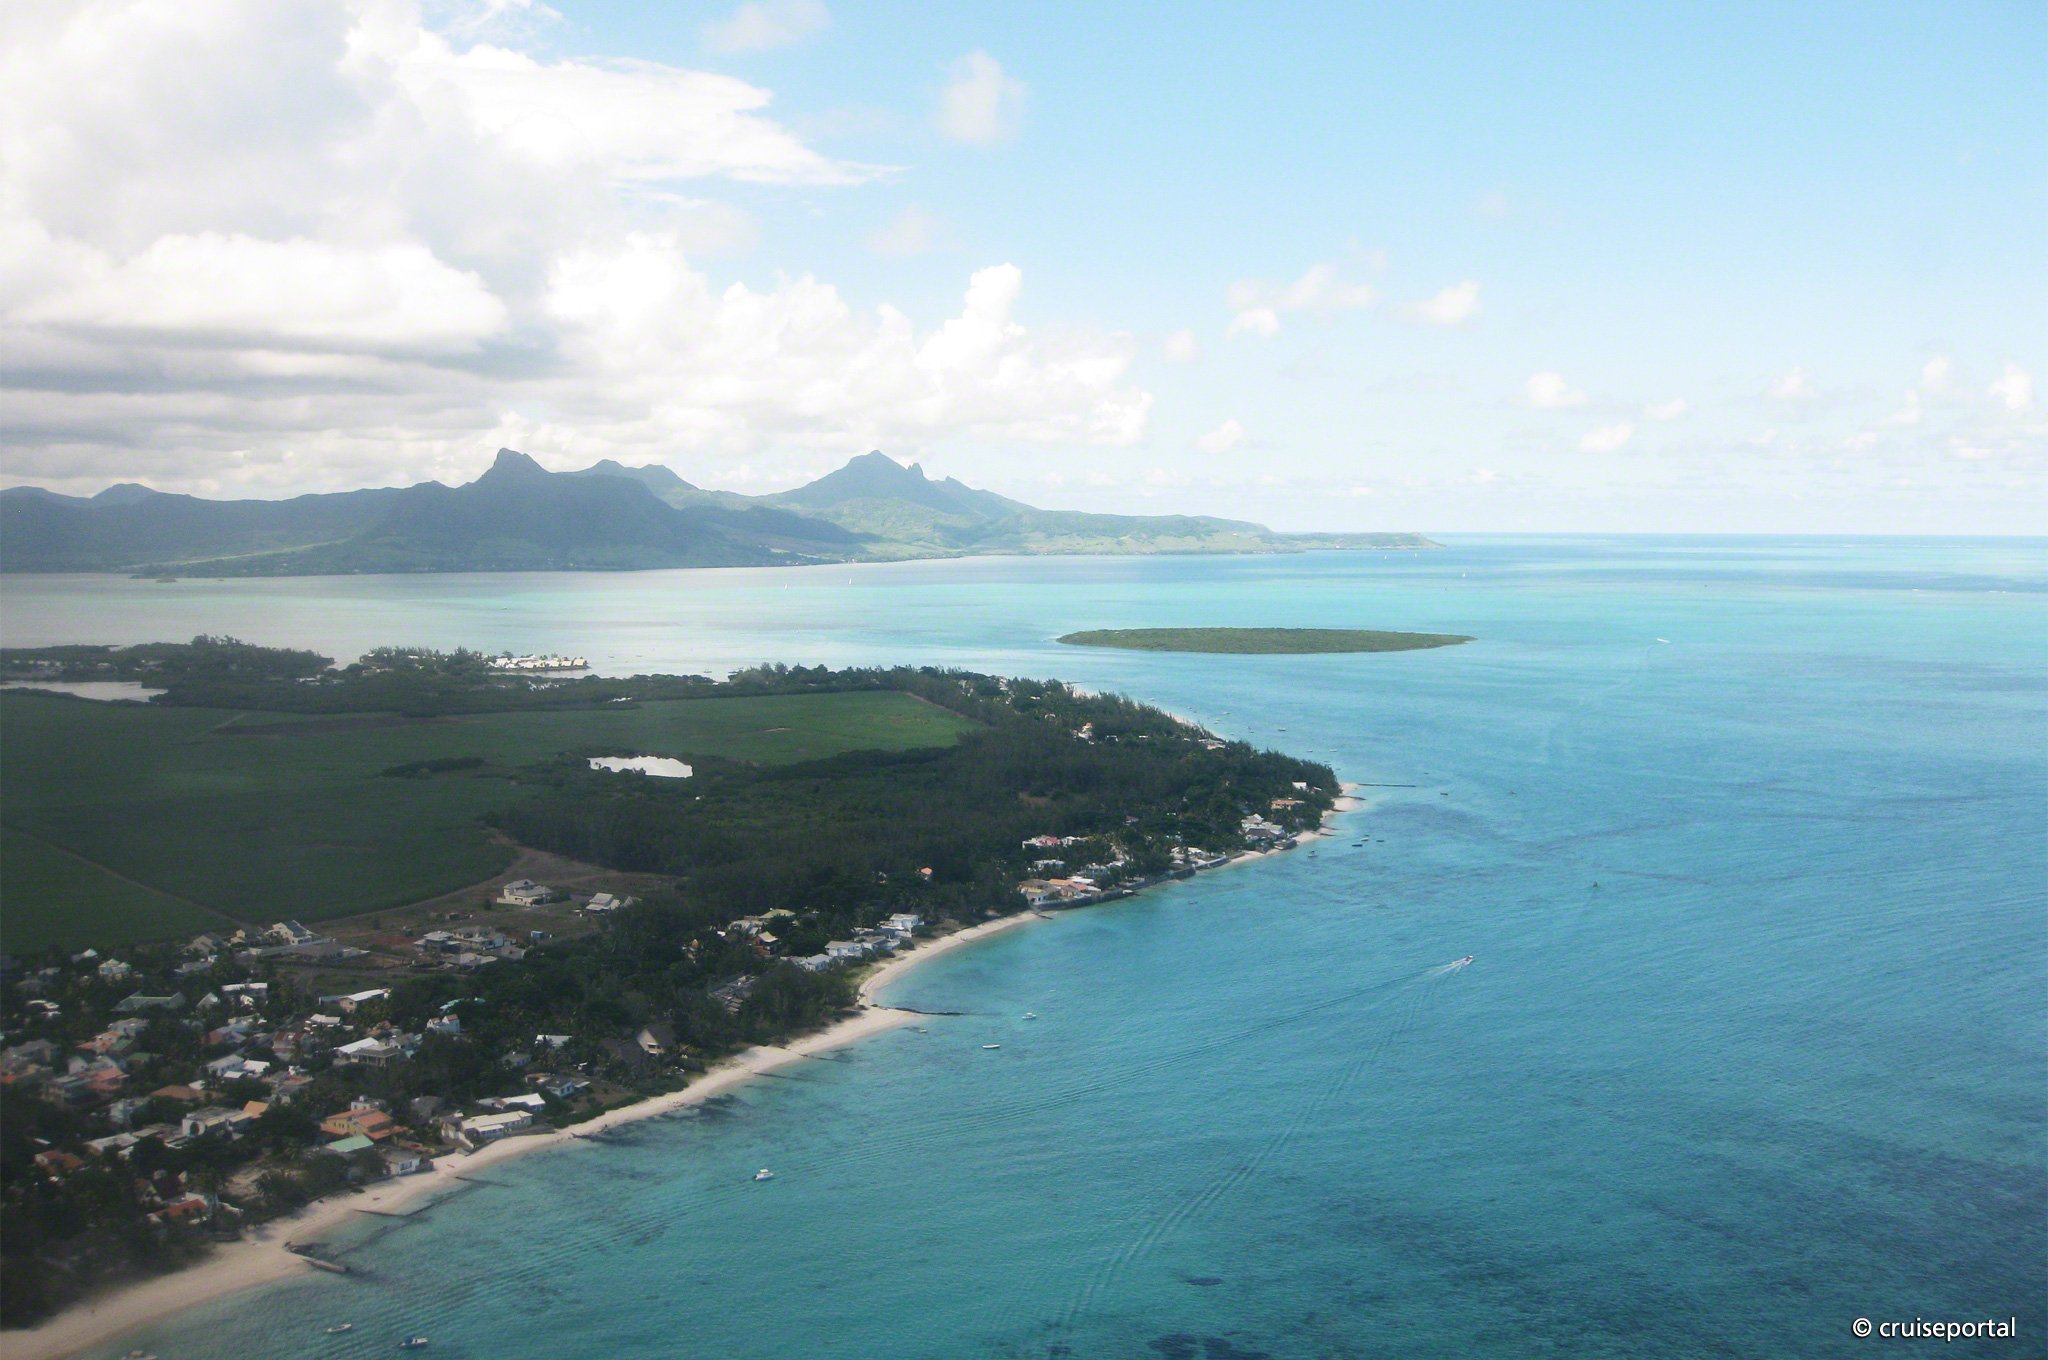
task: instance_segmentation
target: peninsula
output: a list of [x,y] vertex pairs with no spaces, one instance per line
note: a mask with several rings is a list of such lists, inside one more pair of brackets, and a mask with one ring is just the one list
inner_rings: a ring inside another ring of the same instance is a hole
[[1340,797],[1331,769],[1234,742],[1143,704],[1058,683],[937,670],[759,667],[720,681],[695,676],[563,677],[508,670],[480,653],[381,649],[338,669],[321,656],[204,637],[187,644],[0,651],[0,678],[16,681],[140,680],[159,692],[149,703],[101,702],[16,688],[1,692],[4,972],[0,1061],[0,1318],[13,1327],[60,1315],[87,1293],[186,1266],[284,1224],[301,1245],[356,1190],[405,1199],[442,1169],[716,1090],[799,1045],[807,1051],[896,1023],[861,987],[865,970],[1046,912],[1119,897],[1314,834]]
[[1196,627],[1088,630],[1068,634],[1056,639],[1062,644],[1130,650],[1224,654],[1309,654],[1393,652],[1453,646],[1474,640],[1465,635],[1351,629]]

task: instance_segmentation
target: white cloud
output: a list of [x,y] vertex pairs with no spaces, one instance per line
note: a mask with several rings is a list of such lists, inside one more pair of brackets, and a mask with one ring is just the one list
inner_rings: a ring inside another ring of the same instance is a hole
[[1655,421],[1666,422],[1682,418],[1690,409],[1689,404],[1684,398],[1673,398],[1667,401],[1645,404],[1644,411],[1646,417]]
[[[1344,280],[1334,263],[1318,263],[1308,268],[1300,277],[1287,284],[1252,278],[1237,280],[1226,292],[1226,302],[1233,314],[1231,333],[1248,332],[1268,337],[1278,332],[1282,313],[1326,314],[1373,307],[1380,297],[1372,285]],[[1369,264],[1377,257],[1376,267],[1384,267],[1383,252],[1367,257]]]
[[1579,447],[1583,452],[1598,453],[1607,453],[1616,451],[1628,443],[1635,432],[1635,426],[1627,421],[1595,428],[1582,437]]
[[1232,285],[1226,299],[1233,312],[1265,308],[1280,312],[1331,312],[1371,307],[1379,299],[1376,290],[1368,284],[1347,282],[1341,278],[1335,264],[1321,263],[1309,267],[1298,279],[1284,285],[1253,279],[1240,280]]
[[1200,356],[1200,345],[1192,329],[1183,328],[1175,331],[1166,336],[1162,347],[1165,358],[1170,362],[1178,364],[1194,363]]
[[875,177],[875,169],[832,162],[759,113],[773,98],[768,91],[731,77],[640,61],[544,63],[517,51],[482,45],[457,53],[439,36],[423,32],[411,50],[397,53],[393,75],[418,107],[450,103],[480,132],[504,150],[535,167],[555,171],[592,171],[620,181],[656,181],[715,176],[778,184],[845,184]]
[[1794,366],[1771,385],[1768,393],[1775,399],[1787,401],[1797,401],[1809,399],[1816,395],[1809,372],[1802,366]]
[[1198,437],[1194,442],[1195,448],[1202,453],[1215,455],[1229,452],[1243,443],[1248,433],[1243,425],[1235,419],[1227,419],[1222,424]]
[[2033,403],[2033,385],[2031,375],[2014,362],[2005,361],[2001,375],[1987,388],[1987,394],[1996,399],[2009,411],[2019,411],[2029,408]]
[[529,444],[556,462],[693,457],[767,484],[810,451],[967,438],[1073,446],[1128,445],[1143,438],[1153,398],[1128,377],[1136,342],[1126,334],[1024,324],[1016,315],[1022,276],[1009,265],[976,272],[951,319],[853,303],[814,276],[713,280],[699,257],[746,246],[755,230],[750,214],[703,191],[733,181],[829,188],[882,173],[824,156],[770,114],[771,92],[741,80],[652,62],[536,55],[507,34],[546,18],[544,6],[507,0],[433,8],[437,29],[411,0],[100,0],[85,6],[0,5],[0,368],[7,382],[0,437],[7,478],[84,486],[132,477],[209,494],[375,485],[472,475],[499,444]]
[[1934,356],[1923,365],[1920,381],[1920,388],[1925,392],[1938,394],[1947,391],[1950,385],[1952,374],[1952,362],[1948,356]]
[[1281,328],[1280,318],[1273,309],[1261,307],[1240,312],[1233,317],[1227,331],[1229,335],[1249,334],[1268,339],[1277,334]]
[[821,0],[748,0],[726,19],[704,23],[700,31],[705,46],[713,51],[730,54],[770,49],[795,43],[828,27],[831,15]]
[[1559,409],[1583,405],[1587,399],[1586,392],[1571,386],[1560,372],[1544,371],[1531,374],[1524,385],[1529,404],[1539,409]]
[[1886,418],[1885,424],[1902,427],[1910,427],[1919,425],[1923,417],[1923,401],[1920,389],[1909,389],[1905,392],[1902,407]]
[[911,257],[930,252],[937,243],[942,229],[939,220],[920,204],[911,204],[887,225],[869,235],[868,248],[876,254],[895,257]]
[[1479,296],[1480,286],[1477,281],[1467,280],[1447,287],[1414,308],[1416,318],[1428,324],[1443,326],[1461,325],[1477,314],[1480,309]]
[[1025,83],[1008,75],[998,61],[979,49],[956,60],[948,68],[948,81],[941,94],[935,122],[941,133],[952,140],[972,144],[989,144],[1014,136],[1020,123],[1027,90]]
[[737,283],[718,291],[663,239],[637,236],[611,247],[573,253],[559,261],[548,284],[547,311],[561,327],[561,349],[588,376],[594,417],[624,422],[623,437],[707,449],[777,434],[877,441],[953,431],[1016,440],[1128,445],[1143,437],[1152,401],[1150,394],[1124,384],[1132,349],[1128,337],[1037,338],[1012,318],[1022,285],[1021,271],[1007,264],[979,270],[971,276],[961,314],[921,336],[904,313],[884,305],[869,319],[856,314],[832,287],[805,275],[764,294]]
[[[70,253],[71,277],[60,280],[44,275],[42,295],[13,312],[13,320],[131,338],[152,335],[215,344],[261,344],[400,351],[469,350],[505,327],[508,310],[475,273],[453,269],[417,243],[355,249],[301,239],[273,243],[239,235],[206,234],[161,236],[149,248],[120,263],[89,249]],[[0,297],[16,290],[0,281]],[[16,262],[32,267],[51,258]]]

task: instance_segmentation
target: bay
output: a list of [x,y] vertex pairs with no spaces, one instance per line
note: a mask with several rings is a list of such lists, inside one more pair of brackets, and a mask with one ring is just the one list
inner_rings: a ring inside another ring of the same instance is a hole
[[[381,1354],[411,1330],[452,1356],[1012,1357],[1509,1356],[2016,1354],[2010,1344],[1858,1342],[1851,1320],[2014,1317],[2039,1345],[2048,1255],[2048,549],[2040,540],[1460,538],[1442,552],[1250,558],[1001,559],[770,571],[175,582],[7,577],[0,589],[6,643],[172,640],[210,631],[346,657],[387,642],[581,654],[603,673],[901,661],[1060,677],[1138,697],[1250,740],[1330,762],[1369,802],[1307,849],[1018,930],[909,974],[888,999],[963,1014],[873,1040],[684,1115],[518,1161],[411,1221],[367,1221],[340,1247],[360,1275],[318,1276],[196,1310],[129,1342],[177,1358]],[[1381,655],[1222,657],[1064,649],[1051,639],[1075,629],[1183,625],[1369,627],[1473,634],[1461,648]]]

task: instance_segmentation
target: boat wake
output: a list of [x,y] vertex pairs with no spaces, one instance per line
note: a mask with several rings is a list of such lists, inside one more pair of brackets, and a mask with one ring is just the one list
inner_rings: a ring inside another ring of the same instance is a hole
[[1474,956],[1468,955],[1428,971],[1430,976],[1443,976],[1463,971],[1475,961]]

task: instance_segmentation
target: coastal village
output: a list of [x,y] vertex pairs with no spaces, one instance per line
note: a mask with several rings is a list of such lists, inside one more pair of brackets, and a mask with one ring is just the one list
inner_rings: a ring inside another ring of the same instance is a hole
[[[634,914],[640,900],[612,888],[573,893],[518,876],[414,933],[313,928],[294,919],[115,952],[90,949],[33,967],[1,957],[6,1020],[0,1084],[11,1096],[33,1096],[52,1116],[26,1131],[45,1199],[90,1182],[94,1201],[115,1200],[168,1250],[233,1238],[321,1196],[420,1173],[501,1140],[556,1131],[690,1080],[723,1055],[678,1041],[675,1027],[657,1016],[600,1033],[532,1032],[478,1053],[473,1023],[484,998],[458,995],[423,1009],[398,995],[416,978],[465,978],[522,965],[558,940],[607,931]],[[1140,876],[1116,837],[1038,834],[1018,846],[1030,873],[1015,884],[1019,908],[1039,913],[1107,900],[1294,842],[1320,823],[1321,809],[1307,797],[1282,797],[1241,816],[1241,847],[1227,852],[1174,844],[1163,872]],[[721,978],[704,993],[710,1004],[738,1017],[764,978],[785,967],[811,975],[845,975],[964,923],[897,909],[805,953],[789,948],[813,924],[780,907],[732,920],[715,934],[717,948],[742,950],[750,970]],[[693,957],[715,943],[693,938],[683,949]]]

